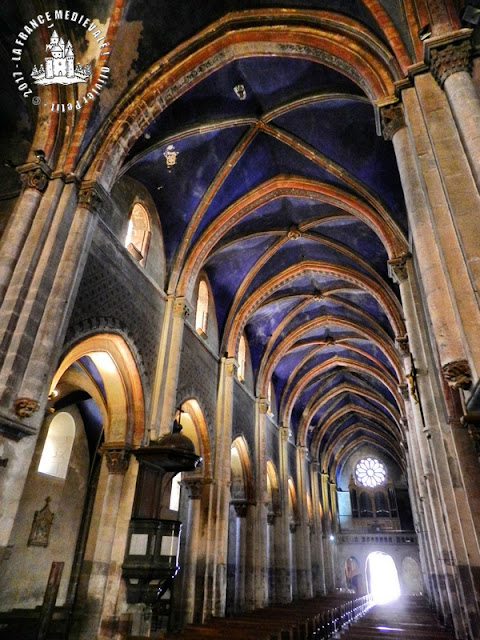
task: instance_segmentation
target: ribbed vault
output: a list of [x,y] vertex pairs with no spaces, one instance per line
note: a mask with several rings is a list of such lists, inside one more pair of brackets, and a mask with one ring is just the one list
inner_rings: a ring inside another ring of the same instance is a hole
[[[265,397],[272,382],[278,422],[288,425],[298,444],[309,446],[312,453],[330,473],[351,448],[367,442],[402,459],[402,361],[395,342],[406,334],[397,288],[388,277],[388,262],[407,252],[405,209],[392,146],[378,135],[378,104],[391,101],[394,83],[408,59],[407,50],[379,4],[369,2],[369,7],[384,24],[387,41],[355,18],[326,11],[285,11],[280,20],[263,11],[231,14],[213,29],[202,32],[152,67],[124,100],[117,132],[111,130],[91,168],[108,184],[115,168],[118,177],[127,175],[148,187],[161,218],[168,268],[168,293],[193,299],[200,273],[207,276],[214,298],[222,352],[236,357],[241,334],[246,335],[253,371],[255,395]],[[167,150],[175,151],[175,163],[167,167]]]

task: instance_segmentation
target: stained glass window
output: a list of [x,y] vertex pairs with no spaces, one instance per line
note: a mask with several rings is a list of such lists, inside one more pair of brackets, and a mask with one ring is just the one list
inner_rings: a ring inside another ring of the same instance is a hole
[[381,484],[385,481],[386,473],[384,465],[378,460],[374,458],[364,458],[357,464],[355,472],[358,481],[365,487],[374,487]]

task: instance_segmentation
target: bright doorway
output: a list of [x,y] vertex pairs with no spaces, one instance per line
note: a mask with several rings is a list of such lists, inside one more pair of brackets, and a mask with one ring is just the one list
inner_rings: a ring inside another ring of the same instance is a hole
[[400,597],[400,588],[396,566],[391,556],[381,552],[373,552],[368,556],[366,564],[366,575],[368,590],[372,597],[375,604],[380,604],[393,601]]

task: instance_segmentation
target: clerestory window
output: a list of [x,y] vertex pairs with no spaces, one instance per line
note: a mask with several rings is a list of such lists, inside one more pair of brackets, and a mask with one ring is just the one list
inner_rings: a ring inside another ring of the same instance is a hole
[[144,207],[139,203],[135,203],[132,209],[130,216],[124,245],[130,253],[139,263],[143,263],[147,255],[150,238],[150,223],[148,214]]

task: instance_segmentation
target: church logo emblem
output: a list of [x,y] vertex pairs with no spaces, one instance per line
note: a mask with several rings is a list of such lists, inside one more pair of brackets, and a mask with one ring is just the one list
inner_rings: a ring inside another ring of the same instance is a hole
[[[107,65],[110,54],[110,44],[103,26],[100,22],[84,15],[77,11],[56,9],[37,15],[21,28],[14,40],[11,58],[13,65],[13,78],[19,92],[34,105],[46,107],[53,112],[78,111],[98,98],[101,92],[111,81],[110,69]],[[41,46],[45,53],[43,60],[34,59],[33,67],[22,70],[22,58],[30,38],[41,38],[39,32],[47,29],[49,33]],[[57,103],[53,93],[48,89],[48,85],[72,85],[77,83],[76,99],[71,102]],[[74,45],[80,48],[81,53],[76,60]],[[71,33],[70,38],[63,37],[65,33]]]
[[63,38],[60,37],[55,29],[51,36],[49,44],[46,45],[46,56],[43,64],[38,68],[35,64],[31,73],[34,83],[43,85],[58,84],[66,85],[81,82],[87,83],[92,74],[91,69],[88,63],[83,66],[79,63],[75,67],[75,59],[73,45],[69,39],[66,44]]

